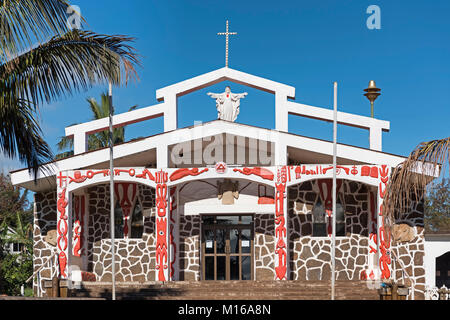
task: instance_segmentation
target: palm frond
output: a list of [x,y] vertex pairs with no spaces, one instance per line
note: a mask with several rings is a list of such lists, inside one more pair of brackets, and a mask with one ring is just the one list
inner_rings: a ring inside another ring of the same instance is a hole
[[0,80],[4,91],[12,92],[15,96],[38,104],[44,102],[50,103],[57,98],[70,95],[74,92],[84,91],[97,84],[105,84],[110,81],[115,85],[121,85],[131,79],[137,79],[137,74],[133,64],[140,64],[134,48],[126,43],[135,40],[129,37],[100,35],[90,32],[74,30],[62,36],[58,36],[43,44],[15,58],[0,66]]
[[0,152],[13,159],[17,153],[20,161],[26,163],[29,168],[31,168],[36,176],[39,165],[45,162],[52,161],[53,155],[50,148],[42,137],[42,131],[34,114],[34,107],[28,101],[9,96],[9,92],[3,92],[0,98]]
[[42,42],[57,34],[61,35],[69,31],[69,27],[67,23],[68,14],[67,9],[69,5],[66,0],[4,0],[0,2],[0,30],[1,34],[0,41],[0,63],[9,60],[20,52],[31,47],[34,42]]
[[103,117],[100,105],[98,103],[95,98],[89,98],[87,100],[90,109],[93,114],[93,120],[95,120],[103,118]]
[[57,144],[57,147],[58,151],[64,151],[62,150],[73,148],[73,138],[69,137],[63,136]]
[[436,174],[438,170],[445,168],[446,162],[450,167],[450,137],[442,139],[429,141],[419,144],[405,161],[397,166],[393,171],[391,178],[386,190],[386,198],[384,203],[385,209],[385,215],[391,218],[393,218],[389,220],[394,221],[400,217],[408,208],[411,201],[416,201],[422,198],[428,185]]

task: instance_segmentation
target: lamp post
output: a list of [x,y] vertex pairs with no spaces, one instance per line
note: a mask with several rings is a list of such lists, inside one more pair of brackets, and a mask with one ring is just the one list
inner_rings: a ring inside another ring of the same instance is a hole
[[367,97],[371,104],[371,117],[374,118],[374,101],[381,95],[380,91],[382,90],[378,88],[377,88],[374,80],[371,80],[369,83],[369,87],[363,90],[367,93],[363,95]]
[[111,251],[112,261],[111,265],[112,279],[112,300],[116,300],[115,272],[115,229],[114,222],[115,224],[114,199],[114,187],[113,154],[113,112],[114,114],[113,107],[112,88],[112,84],[113,83],[109,82],[109,136],[110,158],[110,224],[111,246]]

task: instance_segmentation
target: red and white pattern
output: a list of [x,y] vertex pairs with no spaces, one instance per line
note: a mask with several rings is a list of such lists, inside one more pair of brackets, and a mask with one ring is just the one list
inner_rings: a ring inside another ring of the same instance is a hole
[[380,177],[378,197],[378,201],[379,209],[378,218],[379,234],[378,232],[379,240],[379,266],[381,273],[381,279],[389,279],[391,274],[390,269],[391,262],[390,249],[391,244],[390,233],[385,227],[383,213],[384,208],[383,205],[386,189],[387,184],[389,180],[389,169],[386,165],[382,165],[379,171]]
[[[318,183],[320,194],[320,196],[324,203],[324,207],[328,218],[327,227],[327,232],[329,237],[333,236],[332,235],[332,204],[333,200],[332,195],[333,179],[319,179]],[[338,179],[340,180],[336,180],[336,194],[337,196],[342,184],[342,180]]]
[[155,219],[156,221],[156,269],[157,273],[156,278],[159,281],[167,281],[169,278],[169,268],[168,263],[169,259],[168,244],[168,236],[169,232],[168,227],[168,217],[167,213],[169,208],[168,206],[169,198],[167,182],[168,182],[168,173],[162,170],[155,173],[156,177],[156,204],[157,214]]
[[288,259],[287,244],[287,208],[286,193],[287,171],[287,167],[285,166],[278,169],[277,180],[275,187],[275,237],[276,241],[275,248],[275,268],[276,280],[287,280],[287,263]]
[[116,196],[123,213],[123,231],[124,237],[126,240],[129,236],[129,232],[130,226],[129,217],[132,210],[137,197],[137,185],[133,183],[115,183],[114,186],[115,192],[115,196]]
[[170,280],[177,280],[178,276],[177,253],[178,255],[177,248],[179,228],[179,224],[177,206],[177,188],[173,186],[170,190],[170,202],[169,206],[170,206],[169,214],[170,244],[170,272],[169,274]]
[[77,257],[81,257],[82,253],[82,249],[84,242],[83,235],[84,231],[83,229],[85,214],[85,198],[84,194],[79,196],[74,196],[74,207],[75,219],[73,227],[73,255]]
[[57,217],[57,246],[59,254],[58,255],[60,278],[65,279],[67,278],[68,250],[68,217],[66,214],[66,208],[69,202],[68,199],[68,195],[66,192],[66,187],[58,193],[57,208],[59,214]]

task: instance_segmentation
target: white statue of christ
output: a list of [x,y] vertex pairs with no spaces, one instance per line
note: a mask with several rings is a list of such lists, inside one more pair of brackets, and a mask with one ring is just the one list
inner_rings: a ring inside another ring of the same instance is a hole
[[218,113],[218,119],[230,121],[234,122],[236,119],[239,113],[240,99],[245,97],[248,93],[244,93],[236,94],[232,93],[230,88],[231,87],[227,86],[224,93],[207,93],[209,97],[216,99],[216,105]]

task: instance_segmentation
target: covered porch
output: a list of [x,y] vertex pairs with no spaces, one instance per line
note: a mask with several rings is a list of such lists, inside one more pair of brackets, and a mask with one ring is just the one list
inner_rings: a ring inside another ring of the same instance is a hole
[[[329,280],[331,242],[330,233],[330,217],[332,165],[312,165],[257,167],[228,167],[219,167],[154,169],[144,168],[114,168],[116,208],[122,211],[122,223],[118,222],[115,229],[122,228],[122,238],[115,240],[117,281],[145,282],[150,281],[193,281],[206,280],[205,262],[207,241],[204,225],[204,216],[251,216],[251,230],[250,244],[251,272],[250,280]],[[111,241],[109,231],[109,170],[75,170],[60,172],[57,178],[57,228],[58,273],[61,279],[111,281]],[[380,212],[389,172],[388,166],[355,166],[338,166],[338,201],[342,210],[338,212],[336,263],[338,280],[390,279],[390,239],[386,239]],[[217,241],[214,237],[214,269],[218,269]],[[223,204],[224,197],[230,191],[234,204]],[[227,180],[230,186],[219,192],[219,187]],[[135,222],[136,211],[140,211],[141,224]],[[244,251],[241,242],[239,251]]]

